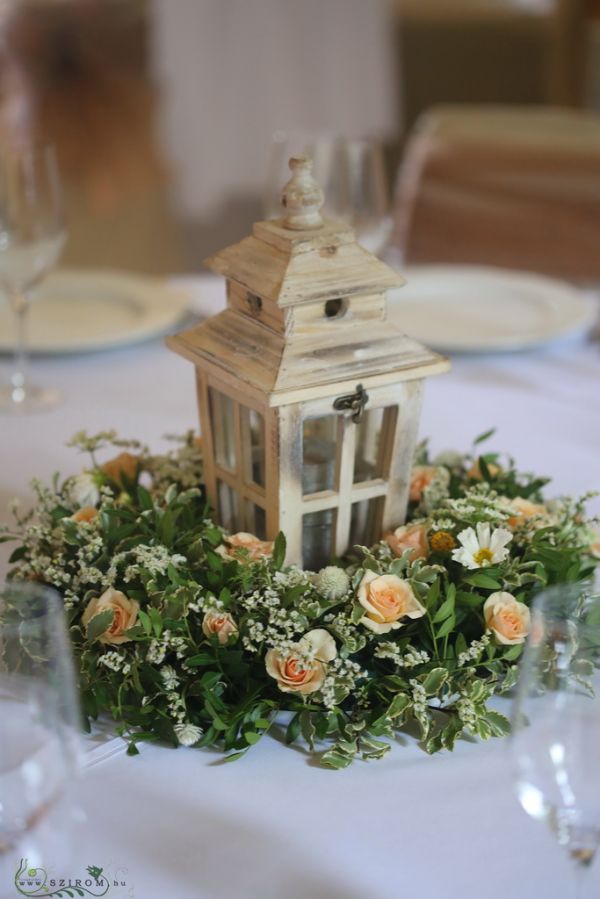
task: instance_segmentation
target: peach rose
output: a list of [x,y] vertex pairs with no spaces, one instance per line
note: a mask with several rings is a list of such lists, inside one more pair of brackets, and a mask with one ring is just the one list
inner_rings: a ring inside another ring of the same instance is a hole
[[138,601],[128,599],[125,594],[110,587],[102,595],[91,600],[86,607],[82,616],[82,623],[86,630],[92,619],[100,613],[109,610],[114,612],[113,622],[107,630],[97,638],[100,642],[110,644],[122,644],[130,639],[123,633],[136,624],[139,607]]
[[218,546],[217,551],[221,556],[234,558],[241,562],[245,560],[245,554],[238,552],[241,549],[245,550],[250,560],[255,561],[270,556],[273,550],[273,541],[261,541],[255,535],[245,532],[239,532],[225,538],[225,545]]
[[483,608],[484,617],[487,629],[491,631],[500,644],[511,645],[523,643],[529,632],[531,620],[530,610],[524,603],[518,602],[514,596],[507,592],[497,592],[490,595],[486,601]]
[[408,582],[394,575],[379,575],[367,569],[358,587],[357,598],[367,612],[359,621],[375,633],[382,634],[402,626],[401,618],[417,619],[425,614],[425,609],[418,600]]
[[79,523],[89,523],[97,517],[98,513],[97,509],[92,506],[85,506],[69,517],[72,520]]
[[139,457],[128,452],[123,452],[118,455],[101,466],[101,471],[120,486],[125,488],[124,478],[131,482],[136,480],[140,463]]
[[548,518],[548,511],[545,505],[534,503],[521,497],[517,497],[509,501],[511,511],[516,511],[516,514],[511,516],[507,522],[510,527],[514,528],[522,524],[527,520],[535,517]]
[[410,483],[409,498],[411,502],[420,502],[425,489],[435,478],[438,472],[438,467],[434,466],[415,466],[412,470]]
[[409,560],[413,561],[427,557],[429,550],[426,528],[422,525],[409,525],[399,527],[391,533],[387,534],[385,538],[388,544],[396,556],[401,557],[404,551],[411,549]]
[[229,640],[230,636],[238,633],[238,627],[232,615],[228,613],[216,610],[212,610],[205,613],[202,625],[203,633],[209,638],[213,635],[217,635],[220,644],[225,645]]
[[276,680],[280,690],[286,692],[308,694],[319,690],[326,678],[326,663],[336,658],[337,650],[334,639],[325,629],[315,629],[307,633],[285,656],[273,648],[268,651],[265,658],[265,664],[268,674]]
[[[466,473],[467,477],[477,480],[483,480],[483,475],[479,459],[477,459]],[[491,476],[495,477],[502,471],[502,467],[492,462],[486,462],[487,468]]]

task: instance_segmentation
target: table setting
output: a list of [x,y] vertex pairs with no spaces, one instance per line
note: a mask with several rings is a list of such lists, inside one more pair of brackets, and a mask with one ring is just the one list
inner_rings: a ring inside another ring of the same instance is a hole
[[[0,308],[0,353],[18,344],[15,367],[4,354],[1,473],[0,618],[0,896],[272,897],[278,899],[510,896],[592,896],[600,884],[594,857],[600,840],[599,701],[594,688],[600,643],[598,453],[597,293],[532,273],[481,266],[388,265],[362,245],[348,222],[320,214],[325,199],[307,156],[291,157],[280,214],[255,224],[250,235],[206,260],[211,273],[155,279],[117,272],[53,268],[58,252],[37,269],[4,265],[0,242],[0,281],[12,300]],[[32,214],[27,190],[5,242],[29,246],[33,231],[62,234],[60,214]],[[28,340],[21,324],[32,316]]]

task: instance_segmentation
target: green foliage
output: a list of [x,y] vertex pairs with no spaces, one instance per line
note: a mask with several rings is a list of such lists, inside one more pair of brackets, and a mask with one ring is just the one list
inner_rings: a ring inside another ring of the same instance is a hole
[[[463,532],[482,523],[511,529],[510,549],[503,558],[476,569],[464,566],[449,549],[415,560],[410,546],[397,558],[386,543],[356,548],[344,564],[351,583],[347,593],[334,600],[320,594],[311,575],[285,563],[285,536],[279,533],[270,552],[254,561],[248,550],[231,555],[224,532],[211,520],[201,483],[202,457],[193,434],[186,434],[168,454],[153,455],[135,441],[120,441],[113,432],[76,435],[72,444],[90,455],[87,487],[98,491],[97,514],[90,522],[77,521],[76,477],[46,487],[36,482],[36,517],[16,515],[16,527],[3,529],[1,538],[19,541],[11,557],[13,577],[40,580],[60,590],[79,667],[82,704],[87,726],[102,713],[115,718],[133,756],[143,741],[221,748],[227,762],[240,759],[286,716],[285,743],[303,742],[328,768],[344,769],[356,758],[382,758],[402,727],[416,728],[427,753],[452,749],[463,733],[485,740],[508,733],[509,721],[487,703],[514,686],[522,644],[501,645],[487,629],[483,611],[490,596],[502,590],[528,606],[540,586],[585,578],[597,563],[589,551],[592,534],[582,501],[560,501],[536,517],[518,516],[514,498],[541,503],[544,478],[523,474],[496,453],[478,455],[480,444],[492,437],[492,430],[476,439],[473,452],[434,467],[425,443],[418,448],[418,464],[436,468],[435,476],[409,511],[409,523],[423,527],[428,537],[443,530],[457,549]],[[360,584],[380,575],[393,575],[414,598],[415,617],[401,616],[380,633],[360,597]],[[135,480],[109,481],[95,456],[111,446],[137,453]],[[107,604],[83,626],[82,617],[90,602],[112,590],[122,594],[131,617],[118,642],[110,642],[118,608]],[[322,660],[307,637],[313,631],[328,632],[336,648]],[[295,659],[290,688],[277,673],[290,657]],[[307,671],[308,691],[293,690],[294,680]],[[597,641],[585,648],[591,655],[600,649],[600,618]],[[583,684],[590,674],[584,663],[580,675]]]

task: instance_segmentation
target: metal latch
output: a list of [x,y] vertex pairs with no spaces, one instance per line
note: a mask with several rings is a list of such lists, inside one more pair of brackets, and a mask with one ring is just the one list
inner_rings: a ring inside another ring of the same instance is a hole
[[359,423],[362,419],[363,411],[369,399],[368,395],[361,384],[357,384],[355,393],[341,396],[335,399],[333,404],[333,408],[338,411],[352,410],[352,422]]

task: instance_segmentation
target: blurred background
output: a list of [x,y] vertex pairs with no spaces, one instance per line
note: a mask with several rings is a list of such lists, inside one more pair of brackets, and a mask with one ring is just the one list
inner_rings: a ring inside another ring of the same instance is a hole
[[68,238],[61,264],[98,268],[104,266],[154,274],[198,271],[205,255],[245,235],[253,221],[273,212],[273,198],[285,179],[285,157],[309,147],[320,160],[334,197],[340,169],[376,150],[359,190],[360,198],[389,228],[372,248],[392,247],[403,262],[481,262],[529,269],[586,281],[600,277],[600,0],[302,0],[12,0],[0,2],[0,122],[5,138],[35,135],[56,144],[67,202]]

